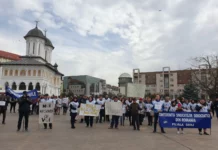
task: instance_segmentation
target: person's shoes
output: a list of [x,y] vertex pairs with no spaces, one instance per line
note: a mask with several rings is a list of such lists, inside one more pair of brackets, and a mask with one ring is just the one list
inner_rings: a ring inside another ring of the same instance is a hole
[[166,132],[165,131],[161,131],[161,133],[165,134]]
[[114,129],[111,127],[107,128],[110,129]]
[[202,135],[202,132],[199,132],[199,135]]
[[136,128],[133,128],[133,130],[136,130]]
[[47,129],[47,127],[44,127],[44,129]]
[[180,134],[179,130],[178,132],[177,130],[177,134]]
[[206,132],[204,132],[204,135],[210,135]]
[[139,127],[137,130],[140,131]]
[[156,131],[153,131],[153,133],[156,133]]
[[25,129],[26,132],[28,132],[28,129]]
[[90,126],[87,125],[86,127],[88,128]]
[[19,130],[21,129],[17,129],[17,132],[21,131]]
[[5,124],[5,122],[2,122],[2,124]]
[[51,129],[52,129],[52,127],[48,127]]
[[90,127],[92,128],[94,126],[91,125]]
[[75,127],[70,127],[73,129],[75,129]]
[[115,129],[120,129],[117,127],[115,127]]

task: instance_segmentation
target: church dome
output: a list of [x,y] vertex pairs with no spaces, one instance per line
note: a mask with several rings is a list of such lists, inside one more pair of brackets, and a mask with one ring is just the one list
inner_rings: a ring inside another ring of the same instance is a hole
[[122,73],[119,77],[120,78],[133,78],[129,75],[131,74],[126,73]]
[[51,41],[46,37],[45,38],[45,45],[48,46],[52,47],[54,50],[54,47]]
[[24,37],[26,39],[28,37],[36,37],[44,39],[45,38],[41,30],[38,29],[37,26],[36,27],[28,32]]

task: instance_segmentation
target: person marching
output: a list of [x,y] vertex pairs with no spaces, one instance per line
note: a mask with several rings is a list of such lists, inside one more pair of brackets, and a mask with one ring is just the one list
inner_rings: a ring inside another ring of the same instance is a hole
[[2,123],[3,124],[5,124],[6,114],[7,108],[9,101],[6,97],[5,95],[0,95],[0,103],[1,101],[0,110],[0,115],[3,114]]
[[[120,116],[112,115],[111,123],[109,129],[113,129],[114,127],[115,124],[115,129],[118,129],[118,125],[119,119]],[[116,96],[115,96],[113,101],[116,102],[120,103],[119,102],[121,101],[118,101],[118,97]]]
[[[110,102],[111,100],[108,96],[107,94],[105,97],[105,102]],[[110,122],[110,115],[105,115],[107,123],[108,122]]]
[[[85,116],[85,121],[87,126],[85,127],[90,127],[88,126],[92,127],[93,125],[93,118],[95,117],[91,116]],[[90,98],[86,101],[86,105],[87,104],[95,105],[96,102],[94,101],[92,97],[88,97]]]
[[[196,105],[196,110],[199,112],[208,112],[208,107],[206,101],[203,99],[199,100],[201,101]],[[197,129],[199,130],[199,135],[202,135],[202,130],[201,128]],[[206,131],[206,129],[204,129],[204,133],[203,134],[205,135],[209,135]]]
[[218,119],[218,97],[217,95],[216,100],[213,104],[213,107],[216,113],[217,121]]
[[10,114],[12,112],[12,108],[14,113],[15,113],[15,112],[17,100],[16,99],[12,97],[10,101]]
[[[79,109],[80,107],[81,104],[85,104],[87,99],[87,98],[84,94],[83,97],[78,100],[79,104]],[[83,123],[84,119],[82,118],[81,117],[80,123]]]
[[139,112],[141,109],[138,103],[136,103],[136,99],[134,98],[133,97],[133,102],[130,106],[130,110],[132,117],[132,121],[133,129],[135,130],[137,130],[135,129],[140,130],[139,116]]
[[163,109],[164,112],[168,112],[170,105],[171,107],[171,102],[169,101],[169,97],[166,97],[164,102],[163,105],[164,108]]
[[128,98],[130,99],[126,100],[127,110],[127,112],[126,112],[129,119],[129,123],[131,127],[132,124],[132,118],[131,113],[129,108],[132,102],[132,98]]
[[32,104],[32,100],[31,102],[29,95],[28,97],[26,90],[25,92],[24,90],[23,95],[18,102],[19,104],[19,116],[17,128],[17,131],[20,131],[23,117],[25,117],[25,131],[28,131],[29,115],[30,113],[30,105]]
[[60,96],[58,96],[56,106],[57,104],[57,115],[60,115],[60,111],[62,106],[62,100]]
[[191,101],[188,106],[188,109],[192,112],[196,112],[196,105],[197,105],[195,100],[191,100]]
[[71,101],[69,105],[70,109],[71,123],[71,128],[74,129],[75,129],[75,119],[77,115],[78,111],[79,104],[76,97],[74,97],[72,101]]
[[63,115],[66,115],[68,109],[68,105],[69,101],[68,97],[64,96],[62,103],[63,111]]
[[[44,99],[41,99],[41,102],[44,103],[53,103],[53,100],[49,98],[49,96],[50,95],[46,94],[44,95]],[[44,129],[47,129],[47,123],[44,123]],[[49,128],[52,129],[52,123],[49,123]]]
[[100,123],[102,123],[102,119],[103,117],[105,122],[105,98],[104,100],[100,94],[99,99],[97,99],[97,104],[100,105],[101,105],[100,113],[99,122]]
[[186,99],[182,105],[182,108],[185,110],[189,110],[189,101]]
[[123,98],[122,101],[122,111],[123,113],[121,117],[120,118],[120,125],[123,126],[124,126],[125,118],[126,111],[126,107],[127,107],[125,103],[125,98]]
[[152,126],[153,117],[151,113],[153,106],[152,101],[151,103],[151,99],[149,96],[147,99],[147,102],[145,103],[146,115],[148,119],[148,126]]
[[139,98],[139,102],[138,103],[140,108],[138,113],[139,115],[139,124],[142,125],[145,115],[144,104],[143,99],[141,98]]
[[[159,115],[159,113],[163,111],[163,101],[160,100],[160,95],[156,95],[156,100],[155,100],[152,102],[154,106],[153,110],[154,112],[154,129],[153,133],[156,133],[157,129],[156,131],[158,119]],[[161,127],[161,132],[164,133],[165,133],[164,128]]]

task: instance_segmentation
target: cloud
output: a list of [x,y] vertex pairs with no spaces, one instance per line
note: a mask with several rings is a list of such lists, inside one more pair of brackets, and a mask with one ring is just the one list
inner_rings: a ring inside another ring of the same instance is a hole
[[[133,68],[140,68],[141,71],[152,71],[161,70],[162,67],[169,66],[173,69],[185,69],[190,65],[185,62],[190,57],[204,54],[217,53],[218,31],[217,10],[218,2],[215,0],[197,0],[199,1],[179,0],[175,1],[169,0],[162,1],[158,0],[112,0],[108,1],[96,0],[33,0],[29,1],[25,0],[10,0],[6,2],[0,2],[0,5],[11,10],[9,11],[0,9],[1,15],[0,28],[9,32],[1,32],[0,37],[0,49],[8,49],[13,51],[17,51],[18,47],[24,49],[21,53],[25,52],[25,40],[21,39],[22,43],[14,44],[12,41],[22,37],[29,30],[34,27],[34,20],[40,20],[39,28],[44,29],[48,29],[48,35],[56,49],[53,52],[53,63],[58,62],[60,71],[67,75],[72,75],[87,74],[106,79],[108,83],[117,85],[119,73],[126,72],[131,74]],[[14,33],[15,29],[20,31]]]

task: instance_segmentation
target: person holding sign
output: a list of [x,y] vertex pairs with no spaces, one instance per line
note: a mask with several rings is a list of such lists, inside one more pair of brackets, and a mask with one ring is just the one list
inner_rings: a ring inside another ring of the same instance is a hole
[[[203,99],[199,100],[201,101],[196,105],[196,110],[199,112],[208,112],[208,107],[206,101]],[[199,131],[199,135],[202,135],[202,129],[198,129]],[[206,129],[204,129],[204,135],[209,135],[206,131]]]
[[24,116],[25,118],[25,131],[28,131],[29,115],[30,113],[30,105],[32,104],[32,100],[31,102],[29,95],[28,97],[26,90],[25,92],[24,90],[23,95],[19,100],[19,116],[17,128],[17,131],[20,131],[22,120]]
[[[44,95],[44,99],[41,99],[41,102],[44,103],[53,103],[53,100],[49,98],[49,96],[50,95],[46,94]],[[47,123],[44,123],[44,129],[47,129]],[[52,129],[52,123],[49,123],[49,128]]]
[[[156,100],[155,100],[151,103],[155,106],[153,107],[154,115],[154,129],[153,133],[156,133],[157,124],[159,115],[159,113],[163,111],[163,101],[160,100],[160,95],[156,95]],[[164,129],[162,128],[161,127],[161,132],[164,133],[165,133]]]
[[[118,129],[118,125],[119,119],[120,116],[114,115],[112,115],[111,123],[109,129],[113,129],[113,128],[115,124],[115,129]],[[114,102],[119,102],[121,101],[118,101],[118,97],[116,95],[114,98]]]
[[75,129],[75,124],[74,126],[75,122],[75,119],[77,115],[78,111],[79,104],[76,97],[74,97],[72,103],[71,101],[69,105],[70,109],[71,123],[71,128],[74,129]]
[[[89,124],[91,128],[93,125],[93,120],[94,116],[85,116],[85,121],[87,126],[85,127],[89,127]],[[94,101],[92,97],[88,97],[90,98],[86,101],[86,105],[87,104],[95,105],[96,101],[95,103],[95,99]]]
[[5,124],[6,112],[8,104],[8,101],[5,95],[0,95],[0,114],[3,114],[2,124]]
[[97,104],[100,105],[101,105],[100,113],[99,122],[100,123],[102,123],[102,118],[104,118],[104,123],[105,121],[105,99],[103,99],[103,98],[100,94],[99,99],[97,99]]
[[132,122],[133,128],[135,131],[137,126],[137,130],[140,130],[139,125],[140,127],[139,118],[139,112],[141,109],[138,103],[136,103],[136,99],[134,98],[133,97],[133,102],[130,106],[130,110],[132,117]]

